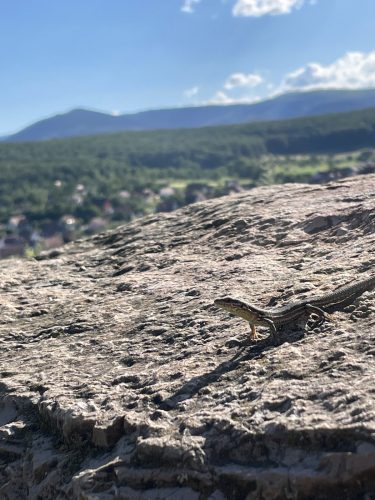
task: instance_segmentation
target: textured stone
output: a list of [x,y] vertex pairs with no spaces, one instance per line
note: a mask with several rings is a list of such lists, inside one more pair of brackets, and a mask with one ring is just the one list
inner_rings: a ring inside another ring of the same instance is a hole
[[375,327],[375,292],[369,290],[348,306],[339,310],[319,329],[303,331],[296,327],[280,331],[278,346],[268,340],[268,331],[260,329],[262,340],[250,345],[248,324],[214,307],[213,300],[221,295],[236,295],[265,308],[327,291],[375,273],[375,176],[368,175],[321,186],[301,185],[270,186],[192,205],[175,212],[149,216],[108,232],[69,245],[33,260],[0,261],[0,299],[3,311],[0,320],[0,497],[8,500],[31,499],[72,499],[86,500],[166,498],[251,499],[371,498],[375,493]]

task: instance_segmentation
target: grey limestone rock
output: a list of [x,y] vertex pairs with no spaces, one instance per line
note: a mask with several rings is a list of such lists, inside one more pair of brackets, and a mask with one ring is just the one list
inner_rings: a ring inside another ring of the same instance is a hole
[[104,500],[111,499],[332,499],[373,498],[375,494],[375,292],[370,290],[332,314],[331,320],[315,330],[290,327],[280,332],[277,346],[268,339],[268,331],[260,329],[263,339],[252,345],[250,341],[247,323],[214,307],[213,299],[230,293],[265,308],[330,291],[341,285],[367,277],[375,273],[375,176],[368,175],[321,186],[303,185],[270,186],[192,205],[172,213],[149,216],[100,235],[71,244],[33,260],[0,261],[0,499],[42,499]]

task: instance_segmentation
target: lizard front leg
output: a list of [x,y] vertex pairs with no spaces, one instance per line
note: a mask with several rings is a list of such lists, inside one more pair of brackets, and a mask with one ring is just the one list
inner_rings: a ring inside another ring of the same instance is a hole
[[250,328],[251,329],[250,336],[252,341],[255,341],[259,339],[259,337],[256,330],[256,326],[253,324],[249,322]]

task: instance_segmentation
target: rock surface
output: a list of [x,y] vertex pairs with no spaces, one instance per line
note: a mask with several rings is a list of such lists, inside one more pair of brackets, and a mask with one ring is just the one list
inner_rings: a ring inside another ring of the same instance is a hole
[[371,276],[375,270],[375,176],[365,176],[322,186],[300,185],[273,186],[192,205],[172,213],[149,216],[87,240],[79,241],[34,260],[0,262],[0,362],[0,499],[212,499],[280,499],[371,498],[375,493],[375,292],[370,290],[334,314],[332,320],[313,332],[289,328],[280,333],[278,346],[269,342],[267,330],[259,329],[264,338],[256,344],[248,343],[248,324],[214,307],[213,299],[230,293],[264,307],[323,293],[345,283]]

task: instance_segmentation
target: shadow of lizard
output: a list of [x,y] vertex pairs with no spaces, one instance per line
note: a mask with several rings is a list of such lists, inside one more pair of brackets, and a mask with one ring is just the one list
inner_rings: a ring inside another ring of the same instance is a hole
[[[253,345],[249,346],[247,341],[247,346],[243,348],[230,359],[221,363],[217,367],[210,371],[198,376],[192,378],[186,382],[171,396],[159,403],[160,408],[167,411],[174,409],[179,402],[189,399],[196,395],[200,390],[209,385],[216,382],[221,376],[235,370],[242,362],[260,358],[263,352],[270,348],[275,348],[268,338],[260,341]],[[289,343],[292,339],[288,339]]]

